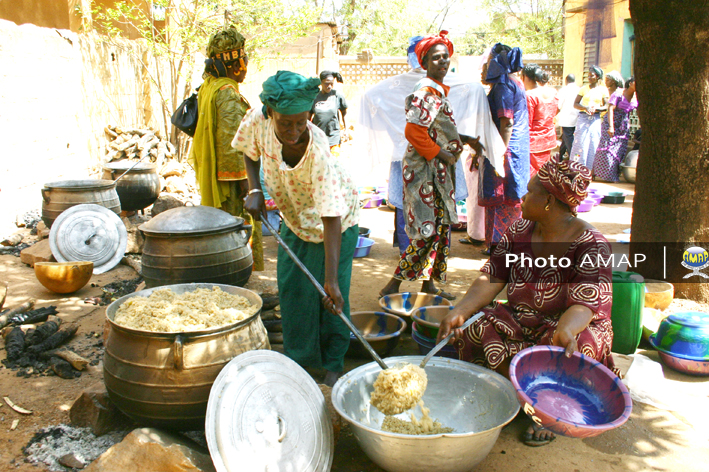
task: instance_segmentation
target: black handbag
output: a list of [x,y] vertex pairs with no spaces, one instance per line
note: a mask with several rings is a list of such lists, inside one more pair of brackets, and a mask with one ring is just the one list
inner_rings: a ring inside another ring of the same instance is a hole
[[182,102],[172,115],[171,121],[174,126],[188,135],[193,137],[195,133],[198,121],[198,93],[194,93]]

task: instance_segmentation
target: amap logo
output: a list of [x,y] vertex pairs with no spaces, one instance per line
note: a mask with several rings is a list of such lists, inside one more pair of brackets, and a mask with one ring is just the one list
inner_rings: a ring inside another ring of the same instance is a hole
[[708,274],[699,271],[708,267],[709,267],[709,252],[703,248],[699,247],[690,247],[684,251],[682,266],[693,271],[682,278],[688,278],[692,276],[700,276],[705,278],[709,278]]

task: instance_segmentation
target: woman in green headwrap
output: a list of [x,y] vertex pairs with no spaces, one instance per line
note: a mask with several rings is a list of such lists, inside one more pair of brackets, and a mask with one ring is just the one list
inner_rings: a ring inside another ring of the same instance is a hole
[[264,105],[261,109],[252,109],[246,114],[232,143],[235,149],[244,154],[250,190],[244,206],[256,218],[266,210],[259,175],[260,166],[264,167],[264,183],[283,216],[280,234],[283,239],[323,287],[328,297],[321,300],[318,292],[281,247],[278,252],[277,275],[281,308],[285,354],[304,367],[323,368],[327,371],[324,382],[332,387],[344,369],[344,357],[349,345],[349,330],[341,318],[331,315],[339,308],[349,317],[349,292],[353,257],[358,235],[358,196],[356,187],[348,174],[330,153],[328,137],[309,120],[310,110],[319,91],[320,79],[309,79],[289,71],[279,71],[263,83],[263,90],[259,97]]
[[250,106],[244,97],[239,93],[238,84],[244,81],[247,71],[248,58],[244,49],[245,39],[233,26],[212,34],[207,49],[208,58],[205,62],[204,81],[199,90],[198,98],[199,108],[199,117],[189,162],[195,170],[203,205],[222,209],[235,216],[244,218],[247,224],[253,224],[251,243],[254,263],[253,269],[259,271],[264,269],[261,225],[258,221],[254,222],[250,214],[244,208],[244,198],[248,190],[243,154],[232,148],[230,144],[242,120]]

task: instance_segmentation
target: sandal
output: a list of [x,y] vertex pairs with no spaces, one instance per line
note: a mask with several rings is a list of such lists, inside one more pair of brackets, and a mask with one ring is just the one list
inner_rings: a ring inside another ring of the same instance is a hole
[[531,424],[533,432],[526,430],[523,434],[521,439],[524,444],[531,447],[538,447],[545,446],[557,438],[554,434],[551,438],[542,439],[538,437],[538,434],[543,431],[549,431],[544,428],[534,423]]
[[463,244],[475,246],[480,246],[484,244],[484,241],[474,239],[469,236],[467,236],[459,239],[459,242]]
[[454,300],[457,298],[456,296],[444,291],[444,290],[439,288],[435,293],[435,295],[437,295],[449,300]]

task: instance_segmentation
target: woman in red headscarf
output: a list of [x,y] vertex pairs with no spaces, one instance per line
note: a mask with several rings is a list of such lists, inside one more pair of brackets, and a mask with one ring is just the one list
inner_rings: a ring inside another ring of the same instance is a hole
[[[575,162],[551,160],[544,164],[528,185],[528,193],[523,197],[522,218],[508,228],[489,260],[481,270],[484,274],[474,281],[464,297],[442,322],[438,337],[439,341],[454,329],[456,333],[454,344],[461,359],[487,367],[507,376],[511,358],[523,349],[535,345],[552,345],[564,347],[568,357],[576,350],[597,360],[616,372],[611,354],[613,334],[610,317],[612,301],[612,268],[599,263],[599,255],[606,261],[612,252],[604,236],[590,224],[576,216],[576,207],[586,196],[591,174],[587,168]],[[545,445],[554,438],[554,434],[533,424],[524,434],[524,443],[533,446]],[[481,309],[485,315],[463,331],[456,329]],[[506,285],[508,303],[492,302]]]
[[458,221],[454,197],[455,193],[455,166],[466,142],[478,152],[482,151],[477,140],[461,135],[457,131],[450,103],[447,97],[449,87],[443,84],[454,49],[451,41],[446,38],[447,31],[442,31],[437,35],[424,37],[414,48],[421,67],[427,71],[427,77],[417,83],[413,92],[405,101],[406,119],[405,136],[410,143],[402,163],[404,190],[404,216],[410,243],[402,255],[393,277],[380,293],[380,296],[398,292],[401,282],[423,280],[421,291],[436,294],[452,300],[456,297],[435,287],[434,280],[445,283],[449,248],[449,226]]

